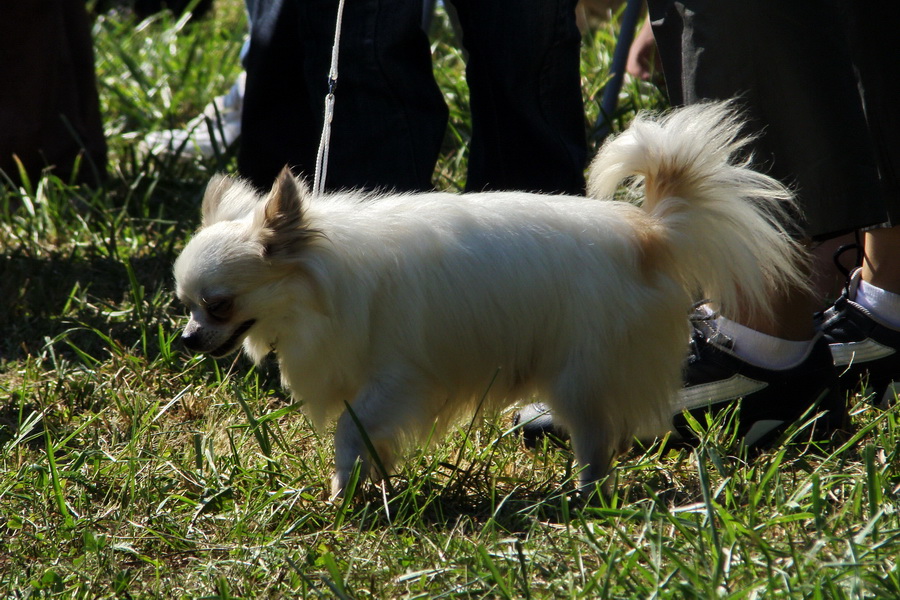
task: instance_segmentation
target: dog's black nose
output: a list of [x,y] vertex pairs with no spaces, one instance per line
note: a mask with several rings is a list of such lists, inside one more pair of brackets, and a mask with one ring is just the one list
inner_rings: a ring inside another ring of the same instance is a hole
[[189,350],[193,352],[197,352],[201,350],[201,336],[195,332],[190,333],[185,333],[181,336],[181,340],[184,346]]

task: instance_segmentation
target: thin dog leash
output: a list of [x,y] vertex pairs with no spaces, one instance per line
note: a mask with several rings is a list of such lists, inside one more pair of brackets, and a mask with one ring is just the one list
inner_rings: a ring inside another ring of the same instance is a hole
[[327,170],[328,157],[330,148],[331,125],[333,119],[335,99],[335,92],[338,76],[338,58],[344,0],[340,0],[338,7],[334,42],[332,52],[332,57],[328,83],[328,93],[325,100],[323,128],[317,155],[313,189],[315,195],[323,195],[324,187]]

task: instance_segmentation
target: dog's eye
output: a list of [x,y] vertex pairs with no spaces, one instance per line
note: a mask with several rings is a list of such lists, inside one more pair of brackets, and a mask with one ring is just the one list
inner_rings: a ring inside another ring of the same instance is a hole
[[227,320],[230,316],[233,303],[231,299],[223,299],[219,300],[215,300],[205,303],[205,311],[213,318],[223,320]]

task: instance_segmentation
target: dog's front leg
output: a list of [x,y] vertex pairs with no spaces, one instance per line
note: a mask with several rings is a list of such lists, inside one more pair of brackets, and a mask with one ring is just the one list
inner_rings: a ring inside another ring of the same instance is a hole
[[[359,482],[361,483],[371,476],[387,477],[388,473],[380,471],[390,469],[393,464],[394,447],[396,443],[396,436],[390,426],[389,413],[384,412],[385,408],[378,395],[365,394],[352,403],[338,420],[335,436],[335,473],[332,479],[332,497],[343,496],[357,463],[359,463]],[[370,447],[376,452],[374,457],[370,451]],[[372,473],[374,466],[376,471]]]

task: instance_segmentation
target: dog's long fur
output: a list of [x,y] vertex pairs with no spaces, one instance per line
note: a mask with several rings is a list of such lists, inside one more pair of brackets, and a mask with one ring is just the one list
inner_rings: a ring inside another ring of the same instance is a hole
[[[256,362],[275,350],[285,382],[319,425],[337,415],[335,493],[342,492],[358,459],[366,476],[373,463],[355,419],[344,410],[347,402],[385,465],[390,466],[401,446],[472,411],[483,397],[488,410],[537,395],[551,406],[556,420],[570,432],[583,484],[604,476],[615,454],[642,431],[657,431],[667,418],[670,395],[680,386],[680,369],[689,337],[689,311],[697,297],[712,297],[727,311],[767,312],[772,289],[805,285],[799,268],[805,257],[777,222],[790,195],[782,186],[736,159],[745,144],[738,119],[727,103],[684,108],[661,118],[644,116],[602,149],[589,170],[589,199],[513,192],[397,194],[338,193],[315,197],[285,169],[267,196],[260,196],[239,180],[216,176],[204,196],[202,226],[175,264],[177,292],[192,313],[183,338],[190,348],[223,356],[242,345]],[[610,199],[624,180],[636,180],[631,190],[644,196],[643,206]]]

